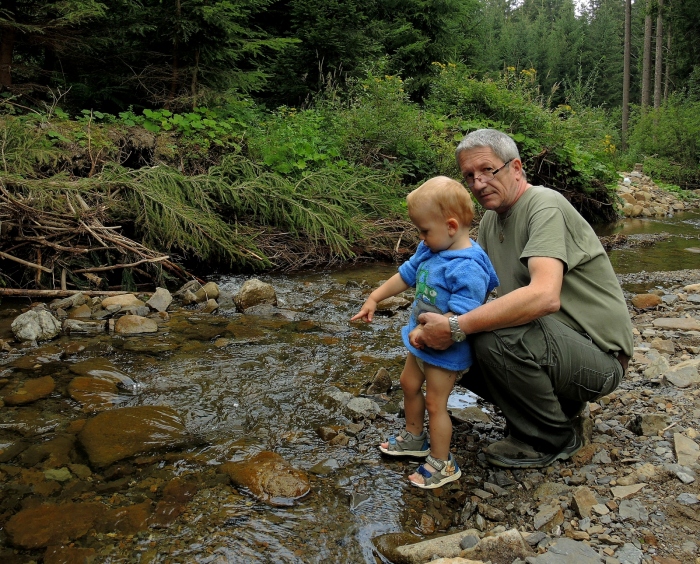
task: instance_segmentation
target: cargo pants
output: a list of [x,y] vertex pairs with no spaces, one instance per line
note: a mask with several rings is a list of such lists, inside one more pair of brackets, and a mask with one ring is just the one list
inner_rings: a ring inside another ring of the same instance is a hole
[[524,325],[471,335],[475,363],[458,383],[500,408],[505,417],[510,434],[541,452],[557,452],[571,441],[574,431],[572,419],[579,414],[586,404],[612,392],[619,384],[625,372],[615,355],[600,350],[587,335],[579,333],[550,316],[546,316]]

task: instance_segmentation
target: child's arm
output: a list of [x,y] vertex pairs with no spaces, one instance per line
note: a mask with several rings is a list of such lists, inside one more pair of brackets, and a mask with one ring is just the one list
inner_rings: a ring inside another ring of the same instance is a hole
[[372,292],[362,307],[359,313],[352,317],[351,322],[360,319],[367,322],[371,322],[378,303],[385,299],[396,295],[406,290],[410,287],[403,279],[398,272],[378,288]]

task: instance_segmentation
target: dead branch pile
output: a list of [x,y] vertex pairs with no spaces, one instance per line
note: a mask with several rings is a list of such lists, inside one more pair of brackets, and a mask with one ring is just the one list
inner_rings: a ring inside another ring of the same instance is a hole
[[[171,261],[169,256],[154,251],[124,236],[119,231],[121,226],[107,226],[103,223],[106,218],[105,207],[102,203],[91,206],[77,193],[64,192],[66,213],[43,209],[35,199],[17,193],[11,194],[0,181],[0,259],[20,266],[15,270],[6,267],[1,274],[12,281],[13,286],[26,286],[32,284],[39,289],[45,288],[66,290],[69,285],[84,288],[90,286],[100,289],[108,282],[99,275],[127,269],[152,282],[158,278],[161,267],[183,280],[189,280],[193,277]],[[32,274],[28,277],[26,268]]]

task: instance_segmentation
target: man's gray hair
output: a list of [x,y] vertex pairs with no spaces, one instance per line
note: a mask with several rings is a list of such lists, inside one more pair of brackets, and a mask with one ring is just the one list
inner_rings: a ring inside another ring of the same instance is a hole
[[[510,136],[500,131],[493,129],[480,129],[467,134],[458,145],[455,152],[457,159],[462,151],[469,150],[476,148],[490,148],[504,163],[508,161],[516,158],[520,160],[520,155],[516,144]],[[523,169],[522,174],[525,179],[527,178]]]
[[519,151],[516,144],[511,137],[506,134],[494,129],[479,129],[466,135],[458,145],[456,149],[456,156],[458,157],[460,152],[479,147],[483,147],[490,148],[501,160],[506,161],[516,158],[520,159]]

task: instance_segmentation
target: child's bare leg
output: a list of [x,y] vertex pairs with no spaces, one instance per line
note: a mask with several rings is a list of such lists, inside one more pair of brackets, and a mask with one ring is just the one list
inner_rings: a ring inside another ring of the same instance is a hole
[[[414,356],[409,352],[400,378],[400,382],[404,395],[404,407],[406,422],[406,430],[415,435],[421,435],[423,428],[425,413],[425,398],[422,391],[422,387],[425,377],[418,365]],[[388,443],[386,442],[379,445],[384,448],[388,448]],[[403,438],[397,437],[397,441],[402,442]]]
[[[425,405],[428,411],[429,421],[431,456],[439,460],[447,460],[449,456],[452,433],[452,423],[447,408],[448,397],[453,388],[456,378],[456,372],[426,364],[424,365],[426,384]],[[424,478],[417,472],[408,477],[413,482],[424,483]],[[424,468],[432,473],[437,469],[426,463]]]

